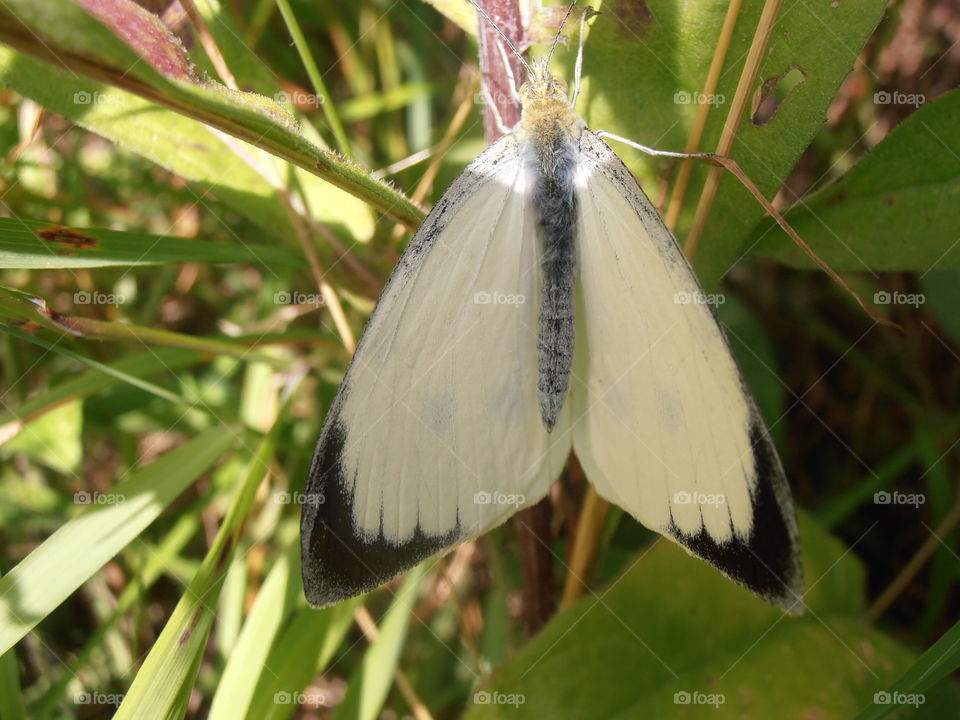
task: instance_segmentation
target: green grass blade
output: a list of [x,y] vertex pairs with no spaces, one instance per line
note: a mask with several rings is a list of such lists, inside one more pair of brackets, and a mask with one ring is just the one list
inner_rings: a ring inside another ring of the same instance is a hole
[[276,561],[261,589],[244,625],[237,643],[229,657],[212,703],[209,716],[210,720],[235,720],[246,716],[259,677],[264,668],[271,648],[298,598],[294,593],[299,589],[297,582],[292,582],[292,575],[299,572],[299,553],[294,545]]
[[99,367],[79,376],[47,388],[41,393],[26,400],[22,404],[0,414],[0,443],[17,434],[25,424],[40,417],[61,404],[72,400],[81,399],[118,385],[127,377],[143,378],[158,372],[170,373],[211,357],[200,352],[168,348],[160,348],[152,351],[123,358],[107,365],[111,372],[103,372]]
[[217,427],[204,432],[124,480],[107,496],[117,502],[92,505],[87,512],[64,525],[0,580],[0,653],[8,650],[151,523],[179,494],[225,452],[236,439],[233,431],[225,427]]
[[146,717],[167,718],[182,717],[196,678],[196,672],[203,657],[210,629],[214,621],[218,598],[226,575],[225,568],[229,567],[242,539],[245,525],[256,496],[256,491],[268,470],[274,455],[281,425],[277,422],[262,440],[247,467],[246,472],[213,543],[204,560],[137,674],[115,716],[117,720]]
[[96,627],[59,677],[46,692],[36,707],[31,707],[36,718],[47,718],[63,697],[70,682],[89,666],[96,654],[101,651],[104,637],[124,615],[160,577],[181,553],[186,545],[196,534],[201,525],[200,514],[206,503],[196,502],[193,510],[181,515],[171,529],[167,531],[159,545],[148,545],[144,546],[146,563],[134,579],[123,591],[118,599],[113,613]]
[[918,659],[886,692],[876,694],[874,704],[862,711],[854,720],[880,720],[889,716],[900,709],[911,696],[924,693],[960,667],[960,622],[958,622]]
[[243,243],[230,244],[209,242],[196,239],[97,228],[67,229],[83,237],[64,233],[61,227],[44,222],[15,218],[0,218],[0,268],[21,268],[44,269],[117,266],[149,266],[190,262],[219,263],[246,263],[266,266],[277,265],[300,268],[304,260],[298,254],[282,247]]
[[394,675],[399,663],[400,655],[416,596],[417,590],[429,563],[422,563],[407,574],[380,626],[380,635],[365,652],[363,659],[350,676],[347,692],[333,716],[334,720],[375,720],[379,715],[394,680]]
[[424,214],[400,193],[370,177],[368,172],[305,138],[283,106],[261,95],[233,91],[211,82],[197,82],[181,46],[156,17],[132,3],[114,4],[103,19],[128,31],[125,42],[80,5],[66,0],[10,0],[0,7],[0,41],[21,52],[60,67],[131,92],[250,143],[316,175],[368,203],[408,227],[418,226]]

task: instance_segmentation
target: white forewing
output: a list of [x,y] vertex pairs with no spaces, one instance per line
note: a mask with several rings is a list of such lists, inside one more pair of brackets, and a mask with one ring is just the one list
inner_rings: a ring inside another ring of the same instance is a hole
[[[371,318],[320,439],[309,488],[342,505],[304,512],[304,553],[323,553],[311,564],[328,570],[333,579],[347,562],[370,564],[370,572],[358,581],[372,588],[427,555],[496,526],[519,507],[540,500],[561,470],[571,447],[566,416],[549,435],[540,420],[537,389],[538,244],[528,189],[529,180],[513,137],[507,136],[481,155],[446,193],[417,234],[391,278]],[[327,584],[310,599],[316,604],[333,600],[340,590],[322,577],[314,585]],[[323,532],[339,534],[339,542],[307,536],[319,525]],[[396,560],[378,568],[387,547]],[[348,512],[349,524],[334,516]],[[340,559],[338,553],[358,556]]]

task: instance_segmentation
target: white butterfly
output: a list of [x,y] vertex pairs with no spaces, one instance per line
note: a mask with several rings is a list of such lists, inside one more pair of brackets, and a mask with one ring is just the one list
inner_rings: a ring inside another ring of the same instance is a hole
[[407,248],[383,292],[325,422],[311,466],[301,524],[303,582],[309,603],[319,607],[368,591],[424,559],[489,530],[523,507],[541,500],[561,472],[572,448],[599,494],[752,591],[788,610],[797,604],[803,585],[796,523],[787,481],[769,435],[737,368],[714,313],[671,233],[620,159],[577,115],[543,59],[532,64],[520,93],[523,115],[518,125],[470,164],[441,198]]

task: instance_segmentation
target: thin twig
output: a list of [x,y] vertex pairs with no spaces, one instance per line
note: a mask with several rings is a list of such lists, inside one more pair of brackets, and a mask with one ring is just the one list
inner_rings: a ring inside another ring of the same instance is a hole
[[703,154],[703,158],[707,159],[721,166],[736,176],[744,186],[760,203],[766,211],[803,252],[809,257],[838,285],[846,291],[875,322],[897,329],[901,329],[900,325],[878,314],[843,278],[815,253],[766,198],[749,178],[734,158],[717,156],[712,154]]
[[[721,72],[728,52],[736,22],[739,15],[742,0],[731,0],[721,30],[703,89],[703,99],[714,97],[718,85]],[[681,163],[665,219],[665,223],[671,231],[675,229],[691,174],[693,165],[692,159],[684,159]],[[698,151],[710,110],[714,104],[708,101],[699,103],[689,138],[684,152],[693,153]]]
[[[471,79],[467,85],[460,85],[464,89],[463,96],[443,136],[433,149],[433,157],[411,197],[412,201],[418,205],[423,203],[433,186],[434,181],[446,154],[458,136],[470,114],[473,106],[473,97],[477,88],[476,79]],[[402,224],[396,224],[393,233],[394,240],[398,239],[407,230]]]
[[960,494],[950,511],[882,593],[876,599],[866,612],[865,617],[868,622],[874,622],[880,618],[909,584],[916,575],[931,558],[941,542],[941,538],[950,532],[960,521]]
[[598,495],[592,484],[588,483],[583,504],[578,520],[560,608],[566,609],[582,596],[587,588],[587,581],[595,557],[600,535],[611,505]]
[[[434,720],[429,710],[419,697],[411,684],[401,669],[397,668],[395,672],[395,683],[409,706],[416,720]],[[379,629],[375,621],[365,606],[359,605],[354,612],[354,618],[367,640],[372,643],[379,637]]]
[[[784,0],[766,0],[728,115],[716,151],[717,155],[729,157],[756,78],[765,55],[777,16]],[[696,210],[693,224],[686,240],[685,251],[688,258],[693,258],[697,252],[708,217],[717,193],[722,172],[721,168],[715,168],[708,173],[707,179]]]
[[181,0],[181,5],[186,13],[198,36],[206,54],[223,82],[226,86],[234,90],[238,90],[238,85],[230,69],[204,19],[193,0]]
[[312,243],[301,218],[293,208],[290,193],[284,188],[279,188],[283,203],[301,248],[308,261],[314,279],[320,289],[321,295],[347,351],[352,355],[356,348],[356,341],[352,330],[347,320],[338,296],[335,290],[325,278],[326,274],[319,261],[316,251]]

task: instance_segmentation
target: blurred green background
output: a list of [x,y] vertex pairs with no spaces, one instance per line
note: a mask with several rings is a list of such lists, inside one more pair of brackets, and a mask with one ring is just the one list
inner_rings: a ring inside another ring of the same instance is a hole
[[[809,591],[807,615],[787,619],[614,509],[602,529],[591,591],[573,609],[558,609],[586,480],[574,466],[525,524],[540,523],[540,541],[512,522],[357,602],[317,612],[306,607],[299,582],[298,504],[317,433],[364,323],[421,214],[400,192],[427,207],[485,145],[473,11],[460,0],[250,1],[7,0],[0,8],[0,643],[0,717],[507,717],[954,717],[960,700],[949,676],[960,666],[957,445],[960,440],[960,135],[960,9],[945,0],[783,3],[732,153],[817,252],[900,331],[879,326],[789,242],[733,178],[724,178],[694,264],[708,292],[721,292],[720,318],[779,448],[799,507]],[[586,37],[581,112],[589,124],[665,150],[685,147],[728,3],[604,2]],[[700,149],[714,149],[764,3],[744,1]],[[663,206],[678,167],[622,150],[653,202]],[[707,170],[695,168],[677,228],[683,242]],[[539,37],[552,37],[558,15],[531,9]],[[569,76],[573,52],[561,45],[556,70]]]

